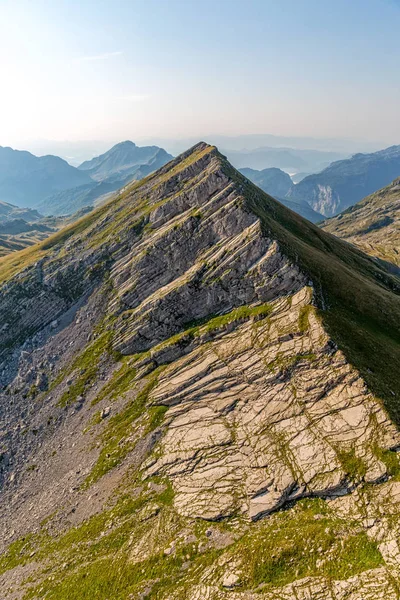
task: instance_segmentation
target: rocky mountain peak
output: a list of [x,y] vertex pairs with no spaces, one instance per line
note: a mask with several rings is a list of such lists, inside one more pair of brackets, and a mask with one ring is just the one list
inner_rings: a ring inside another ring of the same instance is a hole
[[[6,591],[12,568],[13,586],[32,597],[67,598],[151,597],[201,599],[316,598],[329,588],[332,599],[356,599],[374,584],[380,598],[395,598],[391,562],[395,548],[386,519],[376,522],[382,506],[395,519],[400,491],[396,475],[400,470],[396,450],[400,445],[396,426],[398,381],[385,361],[371,360],[371,347],[378,353],[382,343],[398,361],[399,281],[380,264],[311,224],[258,189],[232,167],[216,148],[201,142],[144,179],[127,185],[108,203],[36,247],[0,262],[1,442],[1,517]],[[100,571],[108,573],[104,584],[98,584]],[[360,324],[356,336],[351,328],[356,320]]]

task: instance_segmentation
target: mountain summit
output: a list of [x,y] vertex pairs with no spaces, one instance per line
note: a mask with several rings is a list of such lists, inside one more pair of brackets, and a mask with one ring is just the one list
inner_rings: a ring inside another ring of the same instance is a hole
[[399,578],[391,565],[400,552],[393,535],[400,528],[399,433],[394,422],[400,423],[400,280],[381,263],[311,224],[257,188],[233,168],[216,148],[201,142],[144,179],[129,185],[97,210],[33,248],[0,260],[0,343],[2,399],[1,461],[1,596],[7,598],[12,580],[13,596],[59,600],[153,598],[162,600],[324,598],[332,600],[365,598],[396,599]]
[[90,183],[85,185],[63,191],[46,198],[39,206],[41,211],[46,214],[61,215],[70,214],[87,206],[97,204],[109,198],[111,194],[132,180],[139,180],[167,163],[173,157],[163,149],[156,146],[150,146],[140,147],[130,141],[125,141],[114,146],[103,154],[81,164],[77,170],[89,178]]
[[125,141],[115,145],[109,150],[103,154],[81,164],[78,169],[82,171],[86,171],[95,181],[102,181],[117,176],[119,180],[122,177],[132,177],[141,167],[151,165],[152,169],[147,170],[147,174],[153,170],[157,169],[173,158],[166,151],[156,146],[147,146],[139,147],[134,143],[130,141]]

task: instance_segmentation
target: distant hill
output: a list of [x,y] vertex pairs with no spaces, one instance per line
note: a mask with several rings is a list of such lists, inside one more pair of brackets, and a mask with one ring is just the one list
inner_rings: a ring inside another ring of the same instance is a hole
[[336,235],[358,246],[365,252],[391,262],[400,267],[400,177],[388,186],[369,196],[337,216],[322,223],[321,227],[327,231]]
[[259,170],[275,167],[291,173],[303,172],[314,173],[318,172],[325,168],[333,162],[346,157],[346,154],[337,152],[325,152],[317,150],[298,149],[285,147],[279,148],[262,147],[251,150],[246,149],[239,151],[224,149],[223,151],[234,166],[240,169],[246,167]]
[[0,198],[4,201],[23,207],[36,208],[41,201],[47,196],[66,189],[82,185],[91,181],[90,175],[73,167],[61,158],[54,156],[48,156],[38,157],[26,151],[21,151],[6,147],[0,147]]
[[289,198],[284,198],[276,196],[276,199],[286,206],[306,219],[313,223],[317,223],[321,222],[324,218],[322,214],[315,211],[311,207],[307,202],[298,202],[287,199]]
[[258,170],[249,168],[242,168],[238,170],[264,191],[275,197],[275,196],[284,197],[293,186],[292,178],[285,172],[278,168],[267,168],[262,170]]
[[56,231],[56,229],[40,221],[35,221],[30,223],[21,218],[15,218],[0,222],[0,257],[4,256],[8,254],[25,248],[43,240]]
[[[92,210],[92,207],[86,207],[72,215],[65,217],[43,217],[36,211],[25,211],[27,219],[32,215],[40,217],[40,220],[34,219],[30,222],[19,217],[7,220],[0,221],[0,257],[26,248],[44,240],[53,233],[66,226],[78,220]],[[23,209],[19,209],[22,214]]]
[[53,231],[50,227],[40,222],[30,223],[21,218],[11,220],[7,221],[0,224],[0,234],[16,234],[25,233],[33,231],[48,232]]
[[348,159],[335,162],[319,173],[306,177],[295,186],[289,193],[289,199],[299,202],[307,201],[313,209],[320,212],[326,216],[333,216],[358,202],[365,197],[387,185],[400,175],[400,146],[393,146],[384,150],[369,154],[357,154]]
[[23,219],[26,221],[35,221],[41,219],[42,215],[36,210],[31,209],[27,208],[21,208],[11,204],[4,202],[0,201],[0,224],[17,219]]
[[161,167],[173,158],[163,149],[156,146],[137,147],[133,142],[125,141],[114,146],[105,153],[81,164],[77,169],[89,178],[89,182],[83,185],[60,191],[42,200],[39,205],[40,210],[45,214],[58,216],[71,214],[86,206],[92,206],[107,198],[109,194],[117,190],[132,180],[138,180]]
[[155,170],[173,158],[163,149],[156,146],[148,146],[140,147],[130,141],[124,141],[114,146],[109,150],[103,154],[81,164],[78,169],[89,174],[92,179],[96,181],[101,181],[115,179],[121,180],[134,175],[143,165],[152,165]]
[[283,171],[277,168],[270,168],[260,171],[248,168],[239,169],[239,171],[264,191],[272,196],[289,208],[314,223],[323,220],[323,215],[314,211],[308,203],[304,201],[300,202],[292,201],[286,198],[290,193],[294,185],[289,175]]

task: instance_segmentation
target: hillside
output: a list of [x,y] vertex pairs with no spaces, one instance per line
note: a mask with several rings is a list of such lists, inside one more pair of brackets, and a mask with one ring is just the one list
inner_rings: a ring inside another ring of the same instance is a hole
[[92,210],[91,207],[86,207],[75,213],[66,217],[45,217],[37,218],[41,215],[34,210],[20,209],[22,214],[26,213],[26,216],[35,216],[37,220],[27,221],[22,218],[15,218],[0,222],[0,257],[2,257],[34,245],[41,241],[43,241],[58,230],[74,222]]
[[400,267],[400,179],[396,179],[390,185],[366,198],[334,218],[327,220],[321,224],[322,228],[356,245],[367,253],[393,263]]
[[7,599],[88,600],[154,599],[159,600],[266,600],[299,599],[394,600],[398,597],[400,552],[397,542],[400,529],[400,464],[398,459],[400,411],[400,280],[385,265],[308,222],[256,187],[230,165],[216,148],[201,142],[141,181],[130,184],[107,203],[36,246],[0,260],[1,459],[0,484],[0,597]]
[[29,223],[21,219],[14,219],[16,220],[6,222],[0,225],[0,256],[5,256],[9,254],[23,249],[47,238],[52,233],[56,230],[39,222],[33,223]]
[[287,193],[292,189],[293,183],[290,176],[285,172],[277,168],[268,168],[261,170],[257,170],[249,168],[238,169],[242,174],[259,187],[274,197],[285,197]]
[[72,214],[84,207],[95,205],[108,197],[109,195],[133,180],[138,180],[166,164],[173,157],[163,149],[156,146],[137,147],[133,142],[125,141],[114,146],[105,153],[81,164],[78,169],[90,177],[90,183],[58,192],[42,200],[39,204],[40,211],[47,215],[59,216]]
[[357,154],[348,159],[335,162],[319,173],[305,177],[289,192],[288,198],[298,202],[307,201],[313,209],[328,217],[334,216],[360,201],[365,197],[387,185],[400,175],[400,146],[393,146],[384,150],[369,154]]
[[269,194],[289,208],[314,223],[318,222],[323,220],[323,215],[314,211],[306,201],[298,202],[289,200],[286,196],[289,196],[294,185],[289,175],[277,168],[269,168],[259,171],[248,168],[238,169],[242,174],[264,191]]
[[155,170],[159,168],[173,158],[163,149],[156,146],[149,146],[139,147],[134,143],[130,141],[126,141],[117,144],[105,153],[81,164],[79,170],[88,172],[94,181],[103,181],[115,177],[122,179],[133,176],[139,167],[145,165],[153,164]]
[[82,185],[91,181],[90,177],[85,173],[71,166],[67,162],[56,156],[46,156],[38,157],[28,152],[15,150],[8,147],[0,147],[0,197],[2,201],[14,204],[20,207],[37,208],[40,201],[47,196],[66,189]]
[[26,221],[35,221],[40,219],[43,217],[35,210],[25,208],[21,208],[11,204],[4,202],[0,202],[0,224],[17,219],[23,219]]
[[37,210],[26,208],[21,208],[5,202],[0,202],[0,257],[25,248],[43,240],[56,230],[40,222],[43,217]]

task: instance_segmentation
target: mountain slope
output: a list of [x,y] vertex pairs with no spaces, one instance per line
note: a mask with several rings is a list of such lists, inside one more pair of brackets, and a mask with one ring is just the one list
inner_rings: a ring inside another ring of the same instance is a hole
[[44,239],[55,230],[40,222],[43,217],[35,210],[27,208],[21,208],[5,202],[0,202],[0,256],[4,256],[12,252],[17,251],[34,244]]
[[74,600],[114,598],[274,600],[285,598],[397,598],[399,463],[395,450],[400,444],[400,436],[381,403],[399,423],[400,282],[384,265],[309,223],[261,191],[235,170],[216,149],[201,143],[141,181],[133,183],[100,208],[35,247],[1,260],[0,330],[2,443],[0,522],[4,552],[0,559],[1,596]]
[[103,181],[117,176],[118,179],[125,178],[135,173],[139,166],[152,164],[155,170],[160,167],[173,158],[164,150],[156,146],[149,146],[139,147],[131,141],[126,141],[117,144],[105,153],[81,164],[78,169],[89,173],[92,178],[97,181]]
[[400,146],[394,146],[371,154],[357,154],[348,159],[333,163],[320,173],[306,177],[295,186],[289,193],[289,199],[297,201],[307,201],[313,209],[329,217],[334,215],[346,209],[372,193],[387,185],[400,175]]
[[71,166],[67,162],[56,156],[49,156],[37,157],[28,152],[14,150],[8,147],[0,147],[0,197],[2,201],[9,202],[18,206],[35,208],[42,199],[53,193],[87,183],[91,181],[88,175]]
[[40,219],[43,217],[37,211],[27,208],[20,208],[11,204],[4,202],[0,202],[0,223],[4,223],[11,220],[18,219],[23,219],[27,221],[35,221]]
[[258,171],[250,168],[243,168],[239,170],[242,174],[259,187],[274,197],[285,197],[286,195],[293,186],[292,180],[289,175],[280,169],[276,168],[269,168]]
[[305,201],[299,202],[289,200],[285,197],[289,195],[294,185],[289,175],[279,169],[274,168],[266,169],[259,171],[248,168],[238,169],[242,174],[264,191],[272,196],[289,208],[314,223],[323,220],[323,216],[312,209],[310,205]]
[[397,179],[388,186],[366,198],[334,218],[321,223],[323,229],[356,245],[366,252],[400,266],[400,179]]
[[91,178],[90,183],[74,188],[58,192],[44,199],[39,205],[39,209],[45,214],[58,216],[71,214],[86,206],[92,206],[104,200],[113,192],[133,180],[138,180],[166,164],[173,157],[164,150],[156,146],[138,147],[133,142],[127,141],[114,146],[104,154],[83,163],[78,168]]

